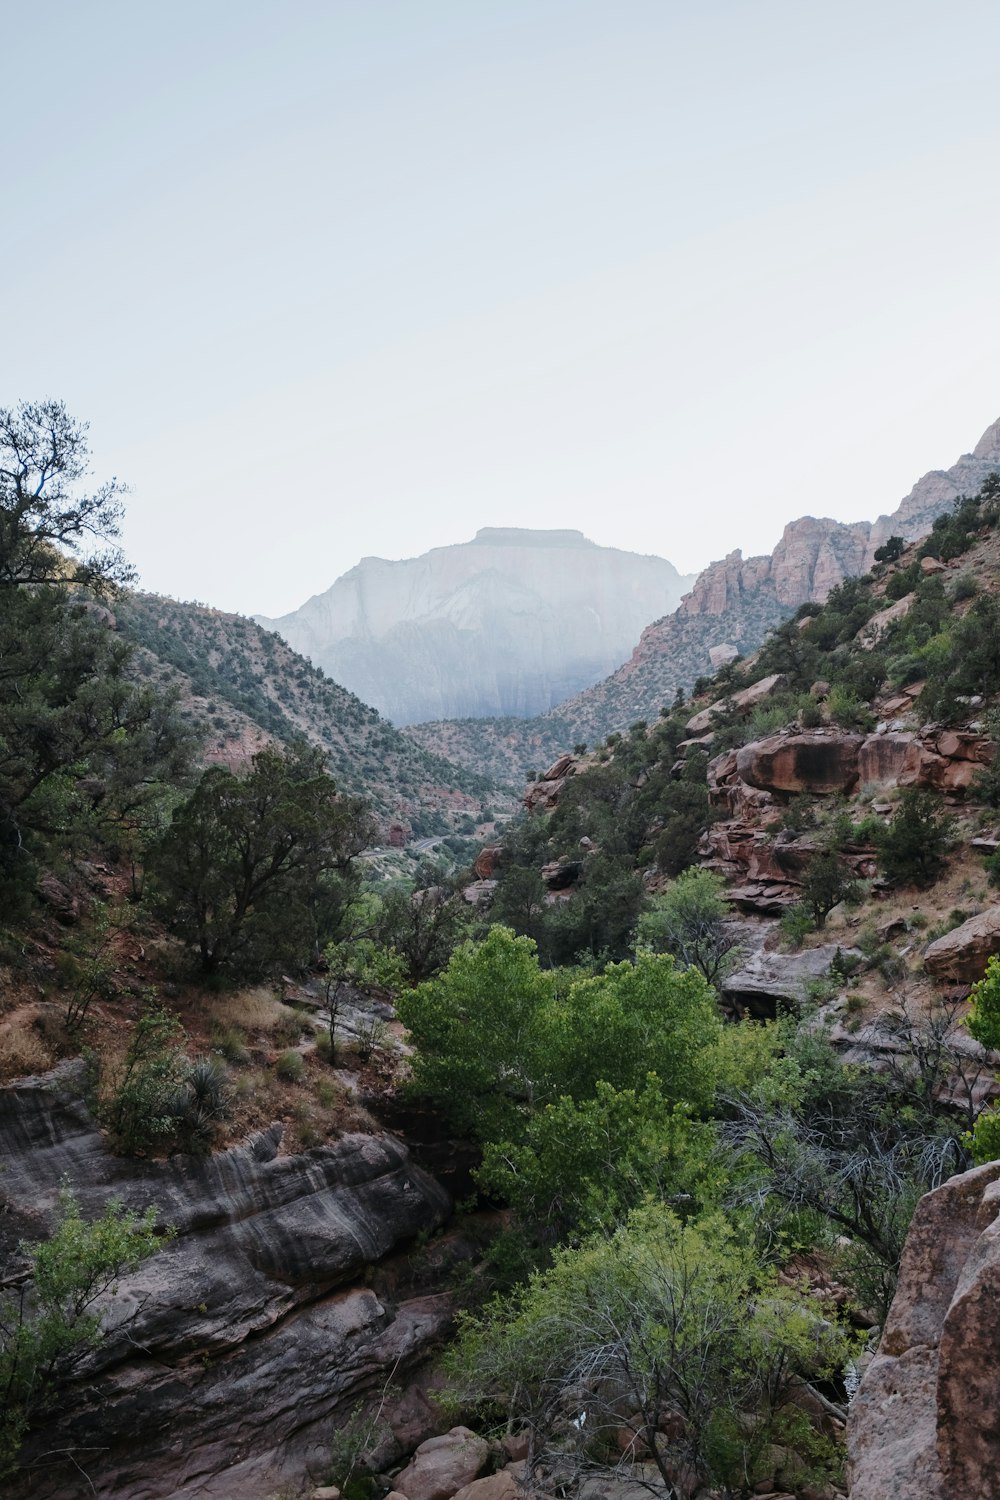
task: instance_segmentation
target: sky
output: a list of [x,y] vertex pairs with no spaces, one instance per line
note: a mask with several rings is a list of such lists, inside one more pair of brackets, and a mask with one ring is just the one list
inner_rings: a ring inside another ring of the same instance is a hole
[[3,5],[5,200],[0,406],[55,395],[90,426],[94,474],[131,485],[123,540],[145,588],[250,614],[289,612],[367,555],[397,558],[471,538],[481,525],[577,527],[598,543],[666,556],[688,573],[731,550],[770,551],[787,521],[806,513],[853,521],[891,510],[924,471],[952,464],[1000,414],[1000,77],[1000,7],[995,0],[698,0],[131,0]]

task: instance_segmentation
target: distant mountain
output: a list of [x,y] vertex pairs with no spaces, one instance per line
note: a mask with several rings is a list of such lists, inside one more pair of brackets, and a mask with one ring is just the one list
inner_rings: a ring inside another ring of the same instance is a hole
[[267,742],[303,736],[326,751],[331,772],[342,791],[368,797],[385,822],[399,819],[416,832],[445,829],[450,815],[477,810],[496,790],[487,779],[420,748],[371,708],[295,653],[285,641],[248,618],[194,604],[142,593],[125,595],[115,605],[115,628],[138,646],[139,674],[180,690],[182,709],[206,733],[205,759],[238,767]]
[[297,610],[279,619],[256,618],[260,624],[279,633],[292,647],[399,725],[430,719],[536,715],[606,675],[625,657],[647,620],[675,607],[692,582],[665,559],[595,545],[578,531],[483,528],[470,543],[436,548],[416,558],[401,561],[367,558]]
[[1000,419],[989,427],[971,454],[963,455],[951,468],[926,473],[893,511],[872,522],[845,523],[806,516],[788,524],[772,554],[744,558],[738,548],[704,570],[676,609],[646,626],[629,658],[609,676],[555,706],[551,712],[515,726],[508,724],[487,746],[485,725],[427,724],[408,731],[424,748],[441,749],[460,764],[489,766],[495,775],[506,765],[508,779],[577,742],[593,742],[640,719],[654,719],[681,687],[687,692],[698,677],[711,674],[724,659],[755,652],[771,629],[807,600],[824,601],[836,584],[870,569],[876,549],[895,533],[909,542],[928,533],[936,517],[948,510],[959,495],[976,493],[989,473],[1000,470]]

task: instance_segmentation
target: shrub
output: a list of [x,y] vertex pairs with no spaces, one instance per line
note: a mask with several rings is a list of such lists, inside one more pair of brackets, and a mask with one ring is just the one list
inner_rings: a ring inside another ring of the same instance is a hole
[[102,1321],[96,1304],[124,1272],[133,1270],[160,1247],[170,1235],[155,1232],[156,1210],[151,1206],[141,1218],[112,1199],[98,1220],[86,1224],[71,1190],[60,1194],[59,1221],[51,1238],[37,1245],[20,1245],[33,1275],[33,1297],[8,1293],[0,1302],[0,1386],[4,1399],[0,1411],[0,1477],[14,1470],[21,1442],[33,1418],[52,1406],[60,1385],[71,1377],[82,1358],[102,1341]]
[[780,930],[783,939],[794,949],[801,947],[804,938],[817,929],[814,919],[807,907],[800,902],[787,908],[782,914],[780,921]]
[[303,1078],[305,1070],[305,1062],[300,1052],[290,1048],[280,1053],[275,1066],[278,1077],[287,1082],[299,1082]]

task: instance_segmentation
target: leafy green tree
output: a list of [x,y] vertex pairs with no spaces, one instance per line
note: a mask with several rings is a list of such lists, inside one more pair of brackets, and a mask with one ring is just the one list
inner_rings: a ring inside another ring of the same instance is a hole
[[416,1088],[437,1101],[459,1128],[481,1140],[517,1137],[544,1073],[544,1024],[554,996],[555,977],[540,970],[535,942],[495,925],[481,944],[466,942],[455,950],[443,974],[397,997],[397,1010],[414,1043],[413,1075]]
[[897,561],[905,549],[906,542],[901,536],[893,535],[874,552],[874,560],[878,563],[887,563]]
[[399,887],[389,891],[382,899],[381,908],[374,925],[374,934],[381,945],[395,950],[405,963],[408,978],[415,983],[429,979],[443,968],[459,942],[468,935],[473,913],[465,901],[458,881],[439,879],[426,871],[419,873],[414,889]]
[[55,845],[62,853],[79,838],[93,838],[131,818],[138,805],[152,805],[164,795],[164,784],[184,774],[189,760],[192,737],[179,721],[173,702],[132,680],[130,648],[82,603],[49,586],[0,588],[0,873],[26,884],[30,880],[34,860]]
[[811,856],[803,872],[801,884],[801,902],[812,917],[817,929],[823,929],[827,917],[834,907],[851,895],[856,887],[850,871],[840,855],[833,849],[821,849]]
[[762,1448],[777,1435],[781,1407],[795,1382],[829,1372],[845,1359],[849,1342],[802,1293],[779,1285],[773,1271],[764,1270],[720,1216],[684,1225],[661,1204],[638,1209],[613,1235],[594,1237],[579,1248],[558,1251],[553,1265],[512,1298],[496,1301],[480,1318],[465,1317],[449,1371],[458,1398],[488,1415],[526,1425],[531,1435],[530,1466],[544,1453],[547,1443],[561,1440],[560,1456],[567,1461],[565,1434],[571,1422],[580,1432],[579,1462],[603,1458],[626,1419],[632,1422],[656,1465],[666,1495],[687,1495],[706,1482],[744,1492]]
[[667,1101],[657,1078],[652,1074],[639,1088],[619,1089],[598,1080],[593,1096],[578,1101],[566,1096],[540,1110],[527,1125],[523,1142],[487,1142],[477,1180],[487,1190],[512,1206],[522,1223],[549,1244],[570,1232],[614,1227],[646,1198],[682,1201],[693,1210],[708,1198],[714,1198],[721,1182],[714,1130],[709,1124],[693,1120],[689,1106]]
[[656,952],[669,952],[685,966],[697,968],[711,985],[715,985],[727,968],[738,945],[738,937],[730,918],[730,909],[724,897],[725,882],[713,872],[701,869],[682,872],[667,890],[639,920],[638,942]]
[[722,1027],[714,993],[697,969],[679,970],[671,956],[640,953],[635,962],[610,964],[603,974],[574,982],[564,1000],[548,1011],[544,1058],[550,1099],[565,1093],[578,1100],[592,1096],[599,1080],[621,1089],[634,1087],[649,1074],[655,1074],[664,1099],[707,1110],[713,1097],[713,1058]]
[[249,775],[240,776],[217,766],[206,771],[192,795],[178,808],[150,860],[158,899],[176,931],[198,951],[202,972],[213,973],[224,967],[261,968],[274,961],[304,959],[314,936],[310,905],[317,883],[330,872],[347,872],[353,859],[374,839],[374,827],[364,802],[339,797],[333,780],[323,771],[320,752],[297,746],[284,752],[269,748],[255,755]]
[[32,1422],[55,1403],[60,1385],[72,1376],[82,1359],[102,1341],[101,1303],[120,1277],[157,1251],[170,1235],[157,1231],[155,1207],[140,1216],[111,1200],[98,1220],[87,1224],[71,1191],[61,1193],[59,1222],[50,1240],[20,1247],[30,1262],[31,1283],[0,1298],[0,1477],[15,1468],[20,1445]]
[[970,996],[971,1008],[966,1023],[969,1033],[986,1048],[993,1051],[1000,1051],[1000,958],[994,954],[988,961],[984,977],[974,985]]

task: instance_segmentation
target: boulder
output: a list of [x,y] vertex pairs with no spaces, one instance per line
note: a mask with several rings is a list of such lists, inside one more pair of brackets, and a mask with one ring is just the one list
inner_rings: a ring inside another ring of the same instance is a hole
[[920,562],[920,568],[924,575],[934,575],[942,573],[946,571],[946,566],[941,560],[931,557],[923,557]]
[[908,614],[916,596],[911,593],[896,601],[871,617],[867,623],[858,631],[855,637],[862,649],[870,651],[878,645],[894,623]]
[[1000,905],[993,905],[929,944],[924,953],[924,968],[932,977],[957,983],[973,983],[982,978],[989,958],[1000,951]]
[[782,732],[747,745],[737,752],[736,769],[740,778],[751,786],[765,791],[789,794],[808,792],[819,794],[847,793],[857,786],[859,752],[864,737],[848,732],[815,731],[796,733]]
[[1000,1338],[1000,1161],[958,1175],[920,1200],[907,1237],[896,1293],[876,1356],[868,1366],[850,1410],[847,1433],[851,1500],[971,1500],[1000,1494],[1000,1431],[995,1396],[996,1349]]
[[452,1500],[524,1500],[526,1492],[515,1475],[508,1468],[497,1473],[474,1480],[457,1491]]
[[448,1500],[475,1480],[487,1462],[489,1452],[488,1443],[464,1426],[458,1426],[440,1436],[429,1439],[418,1447],[410,1463],[396,1478],[395,1487],[409,1500]]
[[560,780],[566,776],[575,772],[576,766],[575,758],[572,754],[566,753],[559,757],[542,775],[541,780],[548,782]]
[[787,678],[782,674],[772,674],[746,688],[713,703],[693,716],[686,725],[686,733],[691,736],[704,734],[712,729],[716,715],[732,708],[744,712],[787,686]]
[[874,734],[864,740],[858,751],[858,778],[860,785],[879,784],[895,784],[901,775],[908,773],[919,763],[920,748],[915,735],[907,732],[888,733]]
[[724,666],[736,659],[740,654],[739,648],[730,641],[709,647],[709,656],[713,671],[717,672]]
[[502,852],[500,846],[485,846],[478,854],[473,867],[473,871],[478,880],[487,880],[492,878],[501,861]]
[[471,906],[480,907],[488,906],[492,899],[499,881],[495,880],[481,880],[473,882],[463,888],[462,894],[465,901]]

